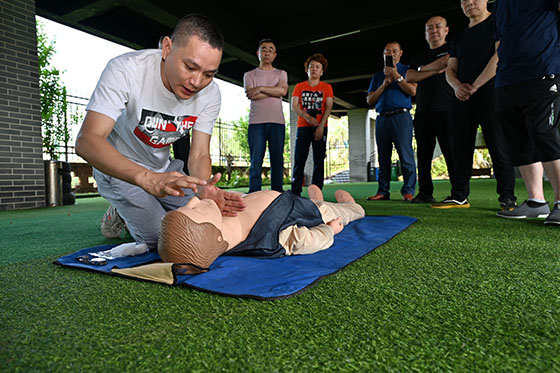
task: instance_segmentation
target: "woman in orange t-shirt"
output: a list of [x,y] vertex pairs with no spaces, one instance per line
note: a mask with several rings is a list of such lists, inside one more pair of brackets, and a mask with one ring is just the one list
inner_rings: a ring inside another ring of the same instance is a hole
[[304,170],[310,146],[312,146],[314,166],[313,170],[312,183],[322,189],[324,180],[324,162],[326,150],[327,128],[327,121],[333,107],[333,91],[331,85],[320,81],[321,77],[327,68],[328,60],[321,54],[316,53],[309,57],[304,64],[309,79],[296,85],[293,91],[291,105],[294,112],[298,115],[297,130],[291,188],[293,194],[300,196],[302,191]]

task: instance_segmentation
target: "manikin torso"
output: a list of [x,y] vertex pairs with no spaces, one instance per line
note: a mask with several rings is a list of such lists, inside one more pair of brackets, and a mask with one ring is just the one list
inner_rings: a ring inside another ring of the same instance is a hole
[[244,201],[249,207],[234,217],[223,217],[223,222],[222,231],[223,237],[228,243],[228,251],[247,238],[252,228],[255,224],[262,213],[280,194],[279,192],[271,190],[264,190],[252,193],[251,193],[244,197]]

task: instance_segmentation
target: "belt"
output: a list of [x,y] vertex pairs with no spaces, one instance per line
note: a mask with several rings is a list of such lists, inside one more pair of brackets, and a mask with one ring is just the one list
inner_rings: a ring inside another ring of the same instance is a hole
[[400,108],[402,109],[399,109],[387,112],[379,113],[379,115],[384,116],[391,116],[405,112],[408,112],[408,109],[404,108]]

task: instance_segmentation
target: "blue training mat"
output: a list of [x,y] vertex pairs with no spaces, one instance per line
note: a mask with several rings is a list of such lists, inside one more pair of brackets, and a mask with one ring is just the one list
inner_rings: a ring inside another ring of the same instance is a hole
[[[288,256],[276,259],[268,259],[234,256],[220,256],[210,267],[210,272],[195,275],[176,275],[174,285],[183,285],[210,292],[229,296],[271,300],[289,297],[304,291],[324,277],[340,270],[382,245],[417,221],[416,218],[405,216],[366,216],[365,218],[351,223],[339,234],[335,236],[334,244],[329,249],[308,255]],[[116,275],[110,271],[114,268],[129,268],[155,262],[161,260],[156,252],[151,252],[141,255],[110,260],[107,265],[102,266],[83,264],[75,259],[79,256],[92,252],[107,250],[116,245],[105,245],[81,250],[75,253],[59,258],[55,263],[60,265],[86,269]]]

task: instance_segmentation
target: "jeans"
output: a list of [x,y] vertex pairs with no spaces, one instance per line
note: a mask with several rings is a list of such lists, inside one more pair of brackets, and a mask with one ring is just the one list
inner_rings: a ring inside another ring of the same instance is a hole
[[394,142],[400,160],[403,173],[404,181],[401,191],[402,194],[414,194],[416,183],[416,168],[412,146],[412,132],[413,125],[411,116],[407,111],[389,116],[378,116],[376,122],[375,130],[378,149],[379,169],[378,193],[385,195],[389,195],[390,186],[392,146]]
[[298,127],[296,136],[294,162],[291,189],[292,193],[298,196],[301,195],[304,179],[304,170],[309,151],[310,144],[312,146],[313,154],[313,168],[312,183],[322,189],[324,182],[324,163],[326,152],[326,148],[328,129],[326,126],[324,129],[323,136],[319,141],[315,141],[314,138],[316,127]]
[[261,190],[262,182],[262,165],[266,148],[266,143],[268,142],[270,162],[271,168],[270,172],[271,176],[271,189],[279,192],[283,192],[283,155],[285,136],[285,125],[276,123],[262,123],[260,124],[250,124],[248,130],[248,142],[250,151],[251,163],[249,175],[250,177],[249,184],[249,193]]

